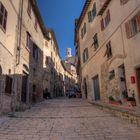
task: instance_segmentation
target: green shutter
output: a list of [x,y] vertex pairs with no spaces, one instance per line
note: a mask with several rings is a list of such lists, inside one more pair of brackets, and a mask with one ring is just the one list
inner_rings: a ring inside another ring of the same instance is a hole
[[96,3],[94,3],[92,11],[92,15],[93,19],[95,18],[96,14]]
[[92,12],[90,10],[88,13],[88,22],[92,22]]

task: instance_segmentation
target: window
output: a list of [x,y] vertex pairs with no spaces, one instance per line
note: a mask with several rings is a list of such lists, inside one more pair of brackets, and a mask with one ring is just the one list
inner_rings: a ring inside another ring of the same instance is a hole
[[35,19],[35,23],[34,27],[37,32],[37,30],[38,24],[37,19]]
[[106,43],[106,48],[105,57],[106,55],[108,59],[112,57],[112,52],[111,43],[110,41],[107,45]]
[[96,3],[94,3],[92,10],[88,12],[88,22],[92,22],[94,18],[96,15]]
[[125,23],[126,34],[128,39],[132,37],[137,34],[140,30],[140,10],[132,19]]
[[82,39],[84,35],[83,34],[83,27],[81,30],[81,37]]
[[109,72],[109,78],[108,76],[109,80],[111,80],[115,78],[115,71],[113,70]]
[[30,49],[31,41],[31,36],[27,31],[26,33],[27,37],[26,38],[26,46],[29,50]]
[[86,33],[86,23],[84,23],[84,25],[83,30],[85,36]]
[[36,68],[33,68],[33,76],[36,76]]
[[33,44],[33,57],[37,62],[38,60],[38,48],[36,44]]
[[96,15],[96,3],[94,3],[92,11],[93,20]]
[[110,15],[110,11],[108,10],[104,19],[103,17],[101,20],[101,30],[103,31],[109,24],[111,19]]
[[126,4],[129,0],[120,0],[121,5],[122,5]]
[[12,78],[10,76],[6,76],[5,85],[5,93],[11,94],[12,90]]
[[8,16],[7,11],[2,3],[0,1],[0,28],[5,31],[6,31],[7,19],[7,14]]
[[88,22],[92,22],[92,12],[90,10],[88,13]]
[[83,62],[85,63],[88,59],[88,48],[86,48],[83,52]]
[[36,89],[36,85],[33,85],[33,92],[35,95]]
[[133,18],[131,21],[132,30],[132,34],[135,35],[138,31],[138,29],[137,18]]
[[97,33],[96,33],[93,38],[93,43],[95,51],[99,46],[98,40],[98,36]]
[[45,60],[46,67],[49,63],[49,58],[50,57],[46,56],[46,62]]
[[84,23],[84,25],[82,29],[81,30],[81,38],[83,38],[86,33],[86,23]]
[[30,18],[31,18],[31,4],[30,0],[28,0],[28,5],[27,12]]

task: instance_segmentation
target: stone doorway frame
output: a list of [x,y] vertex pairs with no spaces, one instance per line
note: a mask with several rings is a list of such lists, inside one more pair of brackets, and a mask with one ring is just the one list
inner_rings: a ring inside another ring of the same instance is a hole
[[[124,90],[120,88],[124,88],[125,91],[128,92],[126,80],[126,74],[125,65],[123,64],[119,66],[118,65],[118,78],[119,82],[118,80],[119,84],[120,98],[122,99],[124,98],[120,96],[124,96],[122,94],[123,91],[121,90]],[[119,70],[123,69],[121,70],[123,70],[122,77],[121,76],[119,72],[121,72]],[[123,81],[123,87],[121,87],[122,85],[121,81],[122,83]]]

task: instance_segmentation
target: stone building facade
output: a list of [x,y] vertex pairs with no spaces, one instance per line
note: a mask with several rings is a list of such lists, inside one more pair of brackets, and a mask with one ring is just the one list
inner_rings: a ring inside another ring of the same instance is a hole
[[42,19],[37,5],[36,0],[0,0],[0,112],[6,112],[22,110],[26,108],[31,106],[32,104],[37,102],[43,100],[43,92],[47,87],[52,97],[55,97],[64,95],[65,89],[65,73],[68,77],[72,77],[68,84],[70,84],[70,82],[74,77],[69,73],[65,69],[60,57],[58,45],[53,30],[49,29],[46,29]]
[[2,36],[0,36],[0,45],[1,43],[0,52],[1,56],[0,57],[0,62],[1,76],[0,76],[1,110],[5,112],[10,111],[11,109],[15,110],[19,110],[21,108],[28,106],[34,102],[42,100],[43,96],[43,86],[42,82],[43,76],[42,77],[43,71],[43,40],[45,35],[46,37],[46,32],[45,27],[42,20],[35,0],[17,0],[16,2],[12,0],[11,1],[7,0],[2,0],[0,3],[0,9],[1,19],[2,23],[0,23],[0,31]]
[[44,60],[43,64],[44,62],[43,68],[44,66],[44,73],[43,86],[44,92],[46,88],[47,89],[49,93],[50,91],[51,98],[59,97],[60,96],[64,96],[67,89],[70,89],[72,82],[74,81],[75,84],[76,80],[76,79],[74,75],[68,71],[63,63],[61,58],[60,55],[58,46],[54,31],[51,29],[47,29],[49,35],[47,36],[50,38],[45,38],[44,41],[44,49],[43,54]]
[[35,1],[23,1],[22,21],[21,32],[21,45],[19,51],[20,55],[19,56],[19,64],[17,67],[18,74],[19,72],[22,76],[23,74],[22,81],[22,92],[21,97],[20,97],[23,102],[28,103],[36,102],[37,100],[41,100],[43,97],[42,79],[43,69],[42,70],[43,64],[43,42],[45,31],[45,27],[40,15],[37,5]]
[[[4,110],[9,111],[10,109],[11,104],[12,88],[13,79],[12,79],[14,75],[14,71],[15,53],[15,47],[17,43],[16,38],[17,38],[18,24],[18,16],[17,16],[19,9],[18,10],[19,1],[14,2],[13,0],[12,1],[8,1],[2,0],[0,2],[0,110],[2,111]],[[14,17],[14,21],[13,19]]]
[[101,100],[107,102],[110,95],[117,100],[123,101],[123,93],[127,92],[129,97],[134,96],[138,106],[140,103],[140,68],[139,70],[140,62],[140,57],[139,53],[140,51],[139,42],[140,32],[139,34],[140,20],[140,11],[140,1],[134,0],[87,0],[85,4],[81,14],[77,22],[76,19],[75,36],[75,44],[77,52],[77,65],[81,67],[78,70],[81,76],[81,88],[84,96],[90,100]]

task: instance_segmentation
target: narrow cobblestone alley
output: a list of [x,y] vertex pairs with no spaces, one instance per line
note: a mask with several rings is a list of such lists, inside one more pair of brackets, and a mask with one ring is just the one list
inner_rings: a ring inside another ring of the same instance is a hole
[[12,118],[4,117],[0,118],[0,140],[140,140],[140,128],[134,125],[130,124],[103,111],[98,109],[95,107],[89,104],[85,101],[81,99],[73,99],[59,98],[61,99],[47,100],[34,106],[31,110],[28,110],[22,113],[18,113],[16,118]]

